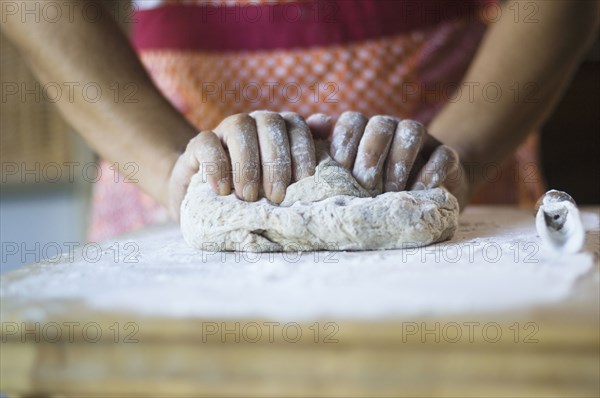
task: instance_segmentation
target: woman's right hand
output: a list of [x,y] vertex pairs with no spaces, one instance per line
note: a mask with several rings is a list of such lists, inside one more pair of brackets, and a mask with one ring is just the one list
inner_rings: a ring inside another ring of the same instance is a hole
[[315,150],[311,131],[327,130],[328,119],[323,115],[310,117],[311,127],[300,114],[289,112],[256,111],[251,113],[242,113],[227,117],[212,131],[203,131],[190,141],[183,153],[176,162],[169,181],[169,209],[173,218],[178,219],[180,206],[193,175],[200,171],[215,193],[222,195],[229,195],[233,187],[238,198],[250,202],[258,200],[261,187],[265,197],[277,205],[282,202],[289,184],[314,174],[316,165]]

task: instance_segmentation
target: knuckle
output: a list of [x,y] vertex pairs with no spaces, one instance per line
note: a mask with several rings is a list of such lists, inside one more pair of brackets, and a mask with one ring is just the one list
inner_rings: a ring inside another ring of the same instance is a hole
[[213,144],[218,141],[218,139],[215,134],[211,131],[202,131],[195,137],[190,141],[190,143],[194,142],[194,145],[205,144]]
[[183,154],[182,153],[182,158],[190,158],[196,156],[196,153],[206,146],[206,145],[203,139],[198,136],[195,137],[189,141]]
[[221,124],[224,128],[222,132],[228,137],[244,135],[250,132],[247,126],[253,126],[255,122],[253,118],[247,113],[241,113],[232,115],[223,120]]
[[287,111],[285,111],[280,113],[280,116],[284,118],[284,119],[288,119],[294,121],[304,121],[304,118],[299,113],[295,112]]
[[400,122],[398,127],[406,134],[414,136],[423,136],[427,135],[426,129],[424,127],[420,122],[413,120],[405,119]]
[[322,113],[314,113],[307,117],[306,120],[307,124],[310,124],[315,127],[320,128],[330,128],[332,120],[332,117],[326,114]]
[[362,112],[356,111],[346,111],[342,113],[342,115],[347,116],[353,117],[357,117],[366,118],[364,114]]
[[263,119],[267,119],[267,121],[272,118],[281,118],[280,114],[276,112],[268,110],[258,110],[251,112],[248,116],[254,120]]
[[397,124],[396,120],[393,117],[384,115],[374,115],[369,121],[367,126],[369,130],[373,132],[382,133],[393,134]]
[[440,155],[445,161],[454,162],[458,161],[459,157],[457,152],[452,148],[449,146],[445,145],[441,145],[438,149],[437,151]]
[[341,126],[349,129],[354,126],[356,126],[367,121],[367,119],[361,112],[353,111],[346,111],[341,114],[336,123],[336,127]]
[[424,129],[424,125],[418,121],[417,120],[409,119],[405,119],[401,121],[402,124],[413,129]]
[[253,118],[247,113],[239,113],[237,114],[231,115],[225,118],[224,121],[228,121],[228,122],[237,124],[238,123],[243,123]]

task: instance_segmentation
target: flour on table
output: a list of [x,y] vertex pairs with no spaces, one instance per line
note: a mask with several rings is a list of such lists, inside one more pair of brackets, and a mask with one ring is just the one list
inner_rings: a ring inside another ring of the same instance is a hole
[[181,230],[186,241],[196,249],[211,250],[263,252],[268,251],[358,250],[393,249],[426,245],[451,238],[457,228],[459,208],[457,200],[445,190],[440,188],[413,192],[389,192],[373,197],[355,180],[350,171],[339,165],[327,155],[327,148],[320,142],[318,147],[319,160],[315,174],[289,186],[284,201],[278,206],[263,198],[256,202],[245,202],[237,198],[233,193],[227,196],[217,196],[199,174],[194,176],[181,207]]
[[[203,319],[266,319],[281,320],[394,319],[425,315],[466,314],[509,310],[556,303],[569,295],[578,279],[593,269],[594,255],[598,258],[599,238],[599,219],[597,214],[583,211],[582,216],[587,237],[585,252],[559,255],[545,248],[536,233],[534,220],[530,211],[493,207],[471,207],[462,214],[457,231],[451,240],[425,247],[365,252],[342,252],[266,253],[199,251],[184,243],[177,225],[172,224],[148,230],[131,237],[104,243],[101,257],[89,250],[87,255],[24,267],[2,275],[0,289],[0,316],[6,319],[6,311],[18,304],[24,318],[35,320],[51,319],[65,302],[73,302],[90,310],[114,313],[124,312],[136,316],[181,317]],[[115,247],[126,248],[135,247],[134,255],[115,257]]]

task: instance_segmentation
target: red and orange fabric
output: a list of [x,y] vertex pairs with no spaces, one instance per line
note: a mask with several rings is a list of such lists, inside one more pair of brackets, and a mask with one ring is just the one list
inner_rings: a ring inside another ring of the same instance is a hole
[[[441,0],[307,0],[303,1],[231,0],[139,0],[137,4],[132,42],[145,66],[161,91],[199,130],[214,128],[225,116],[260,109],[297,112],[306,116],[316,112],[325,113],[335,118],[345,110],[360,111],[367,115],[385,114],[418,120],[427,125],[442,106],[453,98],[486,30],[486,15],[495,15],[498,5],[492,0],[469,0],[461,2],[449,2]],[[167,219],[167,212],[133,184],[115,183],[108,171],[95,186],[90,239],[98,240]],[[536,166],[535,143],[531,140],[496,180],[491,195],[483,193],[479,197],[513,203],[534,201],[542,189],[539,183],[527,186],[515,171],[524,164]]]

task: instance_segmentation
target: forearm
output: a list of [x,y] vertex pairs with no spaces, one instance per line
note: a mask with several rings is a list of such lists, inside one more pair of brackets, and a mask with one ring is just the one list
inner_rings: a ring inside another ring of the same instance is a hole
[[[522,20],[516,22],[514,14],[505,9],[502,18],[491,27],[463,82],[475,87],[472,98],[464,89],[459,100],[446,106],[429,126],[429,131],[441,141],[455,148],[459,153],[463,162],[469,166],[474,188],[481,182],[483,174],[480,169],[491,162],[501,162],[521,143],[528,133],[539,127],[558,100],[595,33],[598,15],[598,6],[596,2],[580,1],[536,1],[537,11],[533,17],[538,22],[526,23]],[[502,90],[496,99],[496,90],[492,87],[488,93],[481,90],[489,82]]]
[[[167,203],[167,184],[172,167],[186,144],[196,133],[195,129],[168,103],[152,83],[125,36],[107,12],[103,12],[103,17],[93,23],[85,20],[83,12],[73,12],[71,21],[66,17],[68,10],[63,9],[60,21],[53,23],[41,19],[36,22],[32,17],[21,22],[21,15],[3,15],[3,32],[15,43],[41,83],[58,83],[61,87],[75,82],[77,89],[71,98],[64,96],[56,103],[65,118],[88,142],[102,157],[121,166],[129,162],[137,163],[139,170],[135,175],[143,189],[163,204]],[[102,90],[102,95],[96,96],[93,88],[94,99],[90,100],[81,89],[88,82]],[[128,89],[115,95],[114,88]],[[56,6],[66,6],[61,2],[54,2]],[[125,93],[131,94],[125,102]]]

